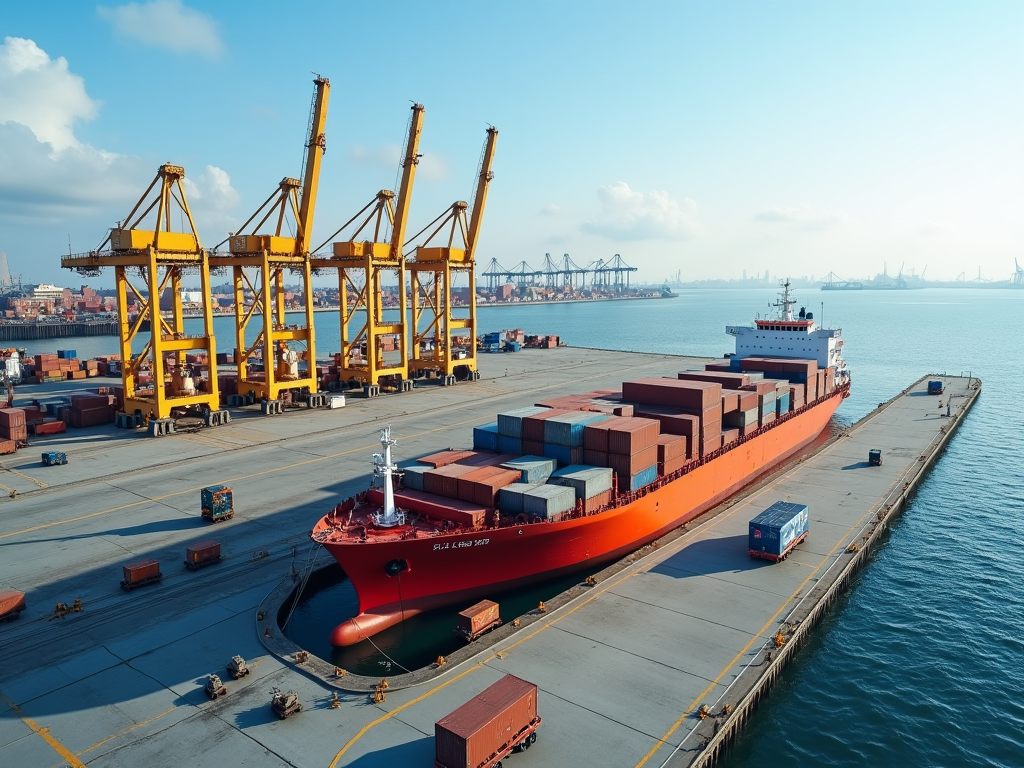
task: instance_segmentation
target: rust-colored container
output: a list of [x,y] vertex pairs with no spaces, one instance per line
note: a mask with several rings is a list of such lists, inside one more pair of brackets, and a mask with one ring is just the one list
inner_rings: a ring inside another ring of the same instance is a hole
[[122,588],[129,589],[159,580],[162,576],[159,561],[152,559],[147,559],[124,565],[123,570],[124,579],[121,583]]
[[522,445],[523,455],[542,456],[544,449],[544,445],[543,441],[523,440]]
[[62,421],[58,420],[56,421],[52,421],[40,423],[34,425],[34,434],[39,435],[58,434],[66,431],[66,424]]
[[609,430],[613,429],[620,425],[627,426],[631,417],[621,417],[615,416],[585,426],[583,448],[595,451],[608,452]]
[[683,412],[681,409],[663,406],[645,406],[637,407],[636,413],[638,417],[654,419],[660,423],[660,429],[661,433],[684,435],[691,438],[691,443],[699,444],[700,430],[700,416]]
[[656,444],[660,431],[660,425],[658,420],[636,417],[618,419],[608,432],[608,453],[630,456]]
[[0,620],[9,620],[18,618],[20,612],[26,609],[25,597],[24,593],[16,590],[2,590],[0,593]]
[[589,514],[595,512],[610,503],[612,491],[609,489],[582,501],[584,514]]
[[684,466],[688,461],[686,457],[681,456],[664,462],[659,462],[658,467],[658,475],[663,476],[671,474]]
[[721,404],[722,402],[722,414],[739,410],[739,394],[735,392],[727,390],[723,390]]
[[3,455],[15,453],[17,449],[16,441],[12,440],[4,440],[0,442],[0,455]]
[[521,472],[517,470],[506,469],[495,466],[487,466],[475,470],[458,478],[458,499],[475,503],[485,507],[496,507],[496,496],[501,488],[518,481],[521,477]]
[[480,468],[471,465],[455,464],[448,464],[426,471],[423,476],[424,491],[454,499],[458,499],[458,479]]
[[475,455],[473,451],[459,451],[444,451],[423,457],[417,460],[420,463],[428,465],[437,468],[448,465],[469,457]]
[[26,441],[28,436],[27,427],[24,423],[19,426],[12,426],[6,427],[0,424],[0,437],[11,440],[20,441]]
[[720,432],[712,437],[707,437],[703,439],[702,448],[702,457],[705,456],[722,447],[722,436]]
[[186,553],[185,566],[191,570],[217,562],[221,559],[221,546],[219,542],[209,540],[193,543],[186,547]]
[[659,463],[669,462],[680,457],[685,459],[687,455],[688,439],[684,436],[667,434],[659,436],[657,443],[658,459]]
[[702,409],[720,403],[722,385],[712,382],[688,381],[673,379],[647,378],[623,383],[623,398],[630,401],[695,409]]
[[608,453],[604,451],[597,451],[584,448],[583,455],[583,463],[590,466],[607,467],[608,465]]
[[740,437],[740,432],[738,428],[729,428],[722,431],[722,445],[725,446],[736,441]]
[[743,388],[759,395],[773,394],[776,390],[776,385],[774,380],[762,380],[751,383]]
[[540,725],[541,720],[537,713],[537,686],[510,675],[506,676],[435,724],[435,768],[480,768],[493,765]]
[[758,407],[757,392],[746,390],[723,390],[723,399],[726,393],[735,394],[738,398],[738,406],[736,410],[743,411],[751,410]]
[[658,444],[653,444],[629,456],[615,453],[608,453],[608,465],[620,476],[632,476],[657,463],[658,457]]
[[458,619],[455,634],[468,642],[475,639],[488,630],[501,624],[499,609],[499,604],[493,601],[485,599],[458,613]]
[[24,410],[19,408],[6,408],[0,410],[0,426],[9,427],[14,427],[26,425],[26,414]]
[[553,408],[547,412],[524,418],[522,424],[522,440],[527,441],[544,443],[544,422],[549,418],[571,412],[575,409]]
[[720,384],[724,388],[737,388],[750,383],[750,378],[748,374],[731,372],[712,371],[708,370],[705,371],[685,371],[677,374],[677,378],[681,380],[686,380],[707,381]]

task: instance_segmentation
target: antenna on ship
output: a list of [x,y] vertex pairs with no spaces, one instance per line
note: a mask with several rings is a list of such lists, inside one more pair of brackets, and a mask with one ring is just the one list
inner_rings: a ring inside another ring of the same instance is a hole
[[398,444],[391,436],[391,425],[386,425],[380,432],[381,437],[382,453],[373,455],[373,471],[375,478],[380,478],[383,482],[384,505],[381,511],[372,515],[373,523],[380,527],[395,527],[406,523],[406,512],[397,509],[395,505],[394,490],[392,478],[401,476],[401,472],[397,466],[392,463],[391,448]]
[[789,321],[793,320],[792,306],[796,304],[796,300],[790,298],[790,289],[791,283],[789,277],[783,281],[779,281],[784,290],[779,294],[780,300],[776,301],[773,306],[779,310],[779,319]]

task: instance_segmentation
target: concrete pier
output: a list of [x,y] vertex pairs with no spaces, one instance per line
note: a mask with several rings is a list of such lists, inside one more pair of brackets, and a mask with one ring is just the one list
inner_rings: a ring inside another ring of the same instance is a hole
[[[543,395],[618,385],[624,378],[665,374],[702,362],[696,359],[563,348],[483,358],[482,382],[352,402],[340,410],[299,412],[272,419],[242,418],[214,430],[153,440],[122,431],[92,429],[57,436],[0,461],[0,482],[17,497],[0,503],[0,587],[27,591],[30,607],[18,621],[0,626],[0,764],[24,766],[250,765],[255,766],[432,765],[433,723],[508,671],[538,684],[543,725],[535,748],[508,761],[517,765],[706,765],[719,755],[851,576],[958,425],[980,390],[979,381],[945,376],[946,395],[929,397],[922,380],[816,452],[682,530],[597,575],[597,586],[577,588],[514,628],[506,626],[481,653],[475,645],[417,685],[388,692],[386,702],[370,704],[367,692],[343,692],[337,710],[328,704],[336,685],[263,647],[256,610],[306,554],[308,529],[323,511],[365,485],[378,424],[392,423],[403,459],[471,442],[471,426],[491,420],[495,412],[532,403]],[[747,520],[778,499],[807,503],[811,512],[811,536],[785,561],[773,566],[746,555]],[[235,489],[236,520],[211,528],[199,519],[199,488],[219,482]],[[126,595],[119,589],[120,565],[142,556],[161,559],[164,582]],[[209,702],[202,690],[206,675],[222,669],[233,654],[245,656],[254,673],[238,682],[226,679],[229,695]],[[183,568],[184,544],[204,538],[221,540],[225,561],[194,573]],[[282,723],[268,708],[272,687],[298,692],[304,711]],[[36,448],[68,452],[68,466],[41,468]],[[82,597],[83,611],[55,619],[52,605]],[[883,449],[883,466],[867,467],[870,448]]]

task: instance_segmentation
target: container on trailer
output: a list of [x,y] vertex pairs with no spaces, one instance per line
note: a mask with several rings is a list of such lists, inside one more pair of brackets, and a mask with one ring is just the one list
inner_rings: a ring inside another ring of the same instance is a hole
[[942,394],[944,390],[944,386],[942,380],[928,380],[927,391],[929,395],[937,395]]
[[503,463],[501,467],[520,471],[522,483],[541,483],[546,482],[556,468],[556,460],[541,456],[525,455]]
[[474,450],[498,451],[498,431],[497,422],[488,424],[479,426],[473,428],[473,446]]
[[162,578],[159,561],[152,559],[147,559],[124,565],[122,569],[124,578],[121,582],[121,587],[126,590],[158,581]]
[[868,462],[869,466],[882,466],[882,454],[880,449],[869,449],[869,455]]
[[0,621],[17,619],[22,611],[26,609],[26,605],[25,596],[23,592],[16,590],[0,590]]
[[749,523],[748,542],[749,556],[776,562],[783,559],[809,534],[809,515],[807,505],[789,502],[778,501],[754,517]]
[[572,465],[553,473],[547,483],[572,487],[578,500],[586,500],[612,489],[612,482],[613,470],[609,468],[580,465]]
[[547,519],[551,519],[560,514],[574,509],[576,505],[575,489],[567,486],[544,484],[528,491],[523,494],[523,511],[526,515]]
[[454,630],[455,635],[469,642],[502,623],[499,612],[499,604],[493,601],[485,599],[458,613],[457,625]]
[[221,558],[221,546],[219,542],[209,540],[193,543],[186,547],[186,552],[185,567],[192,570],[218,562]]
[[536,730],[541,724],[537,704],[538,686],[511,675],[507,675],[478,695],[435,723],[435,768],[490,768],[524,742],[528,745],[536,740]]
[[230,519],[234,515],[233,502],[233,494],[231,489],[224,485],[216,485],[201,489],[201,506],[203,519],[215,522]]

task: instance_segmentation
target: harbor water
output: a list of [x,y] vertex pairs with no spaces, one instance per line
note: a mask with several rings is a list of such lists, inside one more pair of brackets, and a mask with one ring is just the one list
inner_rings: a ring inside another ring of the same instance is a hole
[[[842,327],[853,392],[836,413],[840,423],[851,424],[927,372],[972,373],[985,381],[981,397],[872,560],[764,702],[725,763],[732,768],[889,765],[936,766],[971,765],[1024,766],[1024,550],[1020,531],[1024,528],[1024,387],[1024,291],[989,289],[930,289],[913,291],[797,292],[796,298],[826,326]],[[719,357],[733,346],[723,327],[749,323],[756,312],[765,315],[776,291],[769,285],[763,290],[690,290],[673,299],[480,308],[480,332],[520,327],[529,333],[556,334],[572,346]],[[321,355],[339,348],[337,313],[316,314],[317,345]],[[81,357],[116,352],[115,338],[69,339]],[[214,326],[222,352],[233,347],[232,318],[217,318]],[[54,343],[29,344],[29,352],[54,350]],[[500,355],[485,364],[500,375]],[[311,525],[322,510],[310,510]],[[537,376],[544,375],[539,351]]]

